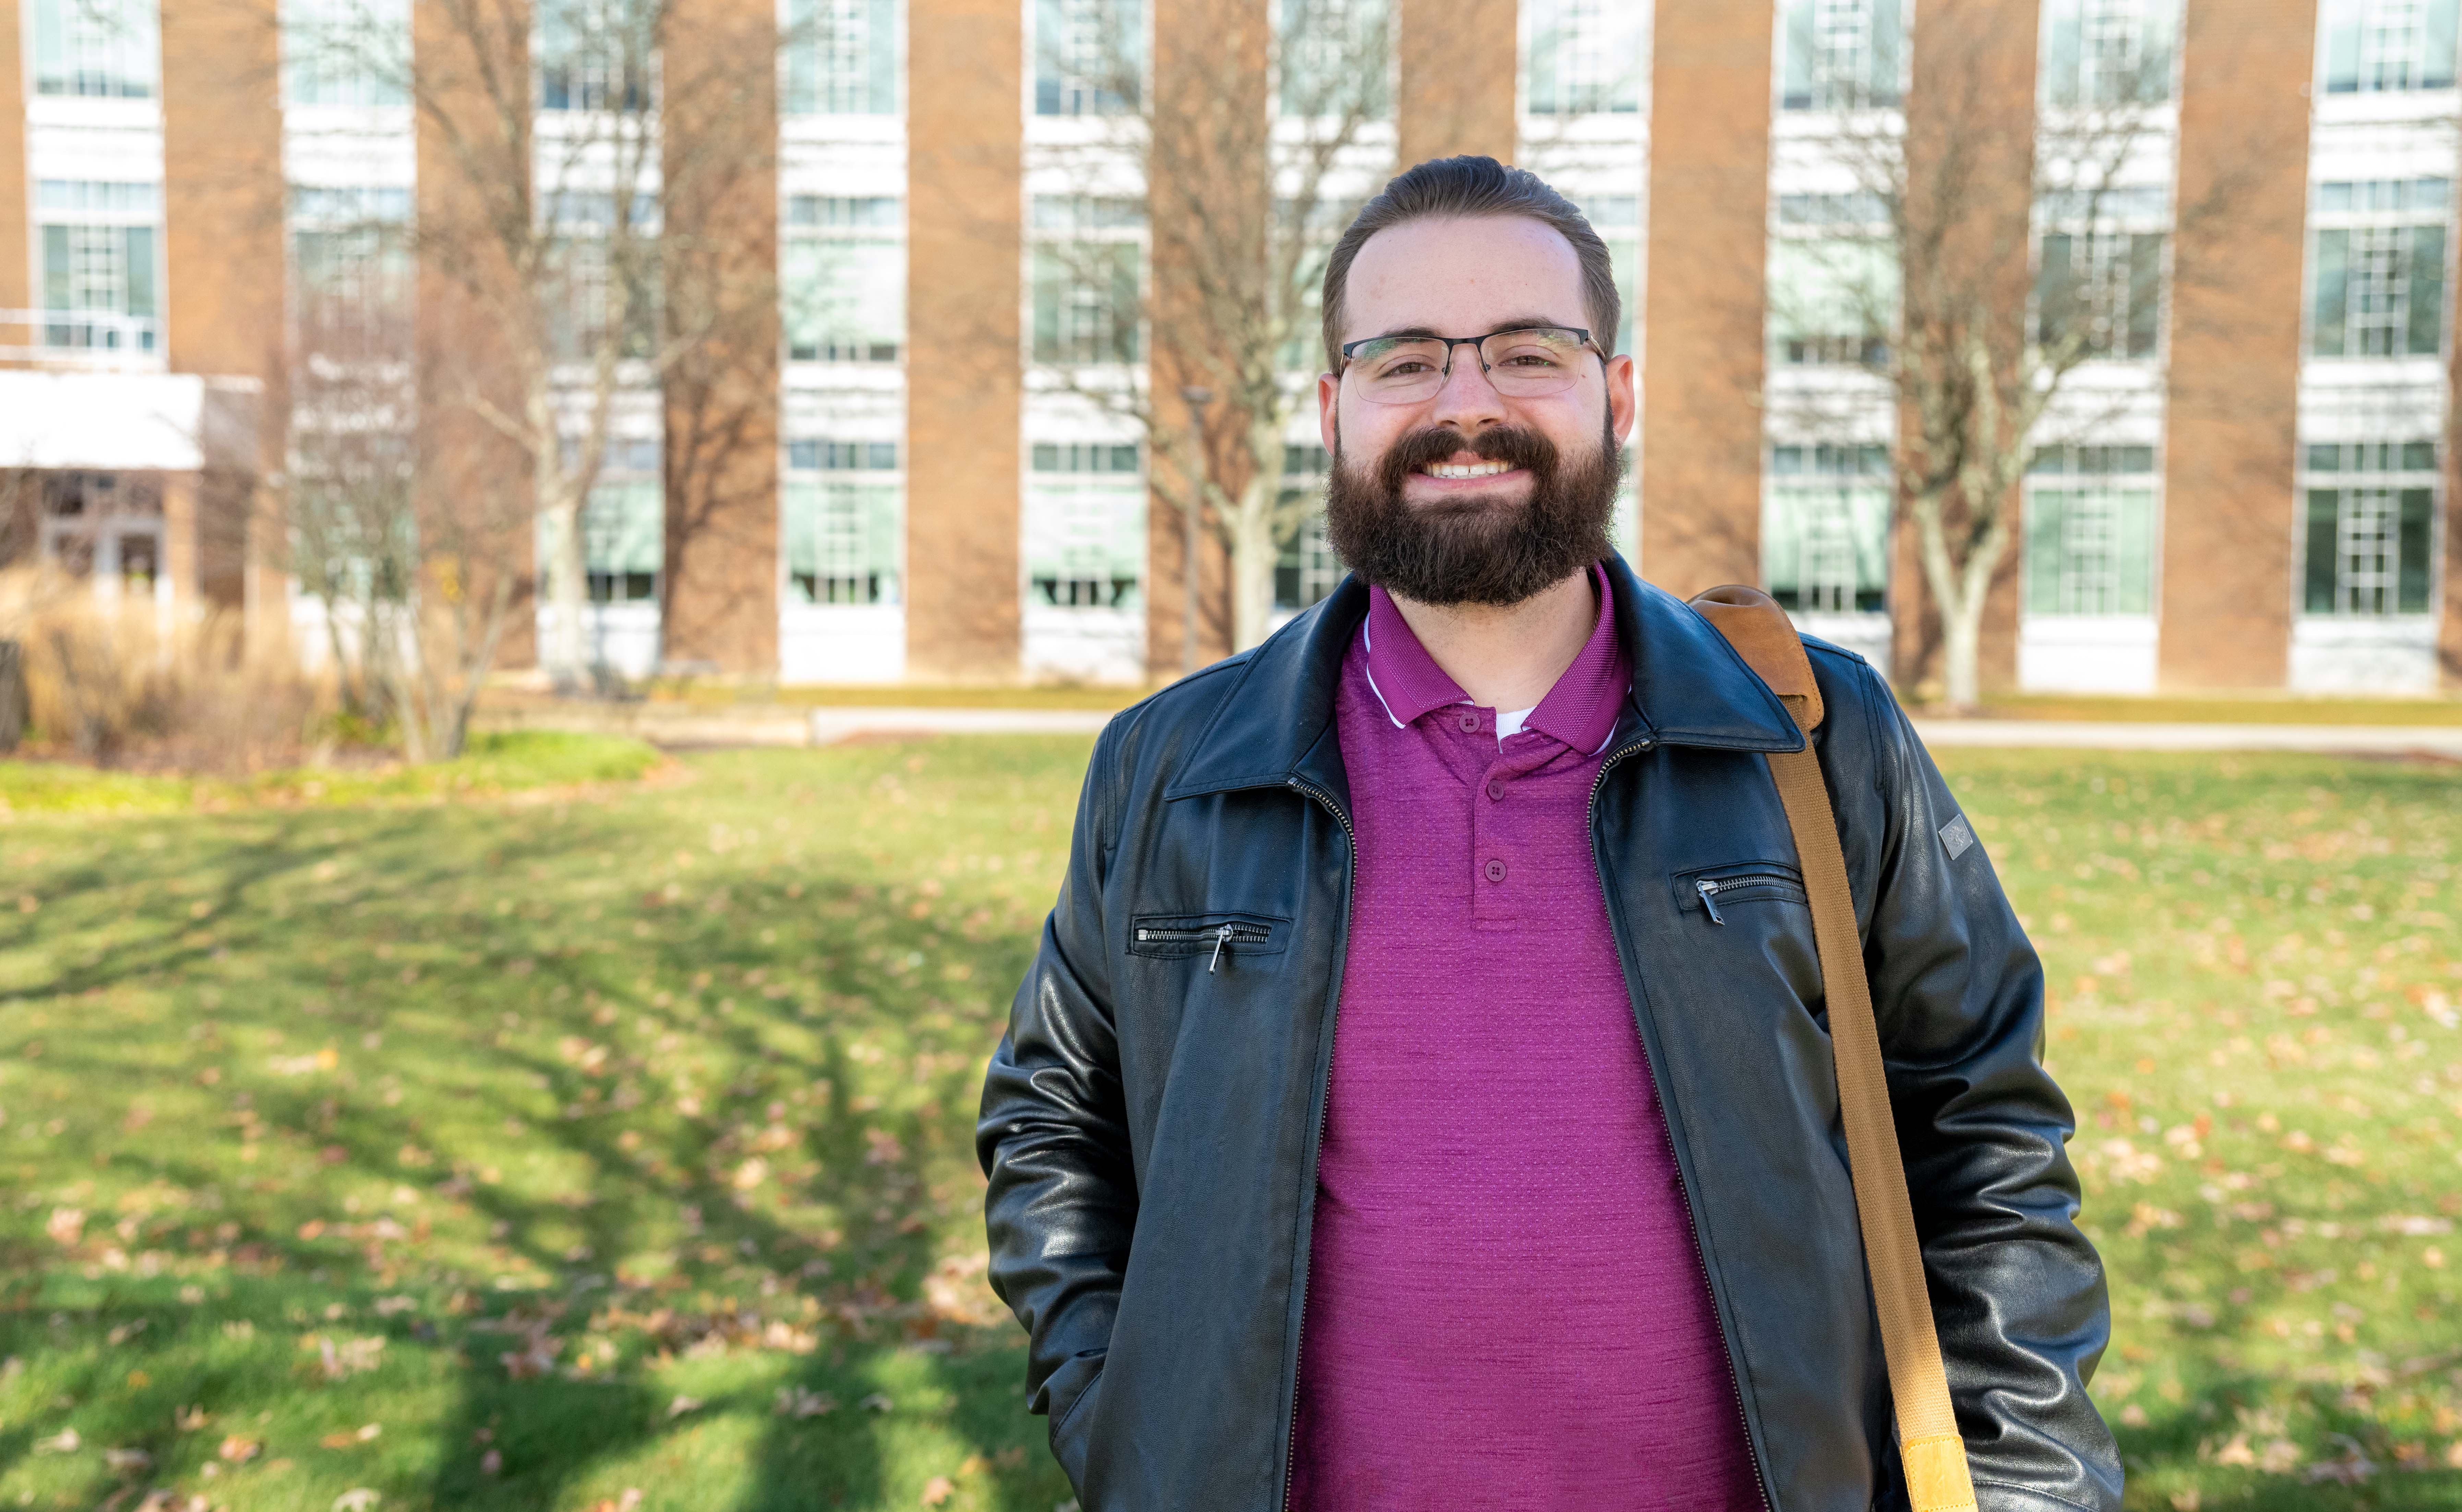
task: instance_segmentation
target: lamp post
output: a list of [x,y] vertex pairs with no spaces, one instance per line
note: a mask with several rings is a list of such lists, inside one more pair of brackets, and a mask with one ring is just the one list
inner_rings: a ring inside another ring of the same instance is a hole
[[1214,397],[1210,389],[1194,385],[1181,387],[1180,396],[1189,408],[1193,460],[1187,471],[1182,515],[1184,593],[1183,596],[1182,676],[1197,670],[1197,607],[1199,593],[1199,562],[1198,555],[1199,513],[1202,485],[1211,472],[1205,444],[1204,409]]

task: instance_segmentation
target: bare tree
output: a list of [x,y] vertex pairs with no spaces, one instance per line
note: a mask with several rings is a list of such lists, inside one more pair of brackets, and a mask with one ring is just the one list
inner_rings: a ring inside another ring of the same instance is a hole
[[[725,50],[667,48],[671,32],[702,23],[683,0],[419,0],[411,38],[377,0],[327,0],[315,44],[351,67],[384,77],[412,109],[421,144],[421,212],[407,233],[426,287],[473,313],[496,359],[421,375],[424,401],[465,411],[518,453],[537,527],[541,599],[549,611],[539,660],[559,689],[580,687],[591,671],[585,621],[589,595],[582,519],[625,397],[658,393],[670,373],[704,353],[728,318],[763,308],[762,298],[672,287],[715,262],[678,251],[698,245],[704,227],[672,226],[664,207],[723,198],[724,185],[764,171],[767,132],[714,129],[715,101],[764,109],[768,96],[741,85],[775,68],[775,34],[742,38]],[[662,101],[688,97],[711,149],[667,140]]]
[[[2170,49],[2148,47],[2081,79],[2057,78],[2039,111],[2033,51],[1995,32],[1993,11],[1928,9],[1917,38],[1912,91],[1902,113],[1868,72],[1833,76],[1806,68],[1815,103],[1839,112],[1820,149],[1848,173],[1855,189],[1781,207],[1826,232],[1793,243],[1773,286],[1771,315],[1785,358],[1867,375],[1870,383],[1774,385],[1772,402],[1802,433],[1847,438],[1851,413],[1879,398],[1895,410],[1890,469],[1895,498],[1911,521],[1924,585],[1939,616],[1946,702],[1962,712],[1978,706],[1981,635],[1988,599],[2017,543],[2021,477],[2041,444],[2089,435],[2127,401],[2084,394],[2073,380],[2089,362],[2150,356],[2159,338],[2165,235],[2128,229],[2170,81]],[[2227,213],[2235,185],[2224,182],[2200,203],[2171,208],[2170,227]],[[1814,52],[1811,38],[1788,36],[1787,45]]]
[[[1184,0],[1158,20],[1154,63],[1147,69],[1134,7],[1094,4],[1094,26],[1047,28],[1036,43],[1041,76],[1058,81],[1063,112],[1081,111],[1096,122],[1082,145],[1047,150],[1036,166],[1071,184],[1066,226],[1038,227],[1033,360],[1040,385],[1134,422],[1147,443],[1154,490],[1228,553],[1230,641],[1236,650],[1263,640],[1272,613],[1276,559],[1317,506],[1313,491],[1285,486],[1285,443],[1294,420],[1312,400],[1323,261],[1337,234],[1392,170],[1393,23],[1382,0],[1275,0],[1270,11],[1254,0]],[[1100,232],[1142,226],[1152,272],[1138,278],[1134,239]],[[1205,456],[1196,455],[1189,394],[1201,393]]]

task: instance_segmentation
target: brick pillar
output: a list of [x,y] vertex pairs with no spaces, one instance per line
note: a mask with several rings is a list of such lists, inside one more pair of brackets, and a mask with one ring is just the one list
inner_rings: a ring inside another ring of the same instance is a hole
[[1398,166],[1404,168],[1433,158],[1462,154],[1486,155],[1510,163],[1517,150],[1518,56],[1518,8],[1516,0],[1399,0],[1396,20],[1399,87],[1397,119]]
[[[1998,361],[2013,365],[2025,341],[2032,281],[2031,225],[2036,122],[2038,11],[2036,0],[1975,0],[1966,6],[1930,8],[1918,13],[1911,38],[1911,66],[1907,106],[1907,201],[1911,225],[1909,256],[1936,231],[1937,266],[1946,287],[1991,309],[1997,325],[1986,336]],[[1893,625],[1893,677],[1907,686],[1928,681],[1940,673],[1940,619],[1921,568],[1912,512],[1901,505],[1893,524],[1890,610]],[[1984,692],[2014,685],[2019,609],[2020,497],[2001,501],[2017,527],[1986,594],[1978,648],[1978,682]],[[1945,508],[1953,541],[1967,525],[1963,501],[1952,498]],[[1909,267],[1904,281],[1911,290],[1926,276],[1922,267]],[[1901,406],[1902,437],[1917,423],[1910,407]]]
[[1024,36],[1019,0],[912,0],[909,20],[909,335],[907,452],[907,666],[918,680],[1009,680],[1020,674],[1021,374],[1020,337]]
[[2281,687],[2287,682],[2296,509],[2295,474],[2309,114],[2317,0],[2188,0],[2183,30],[2176,229],[2170,311],[2158,674],[2165,688]]
[[196,521],[200,577],[208,600],[244,611],[251,651],[287,645],[289,579],[281,568],[280,495],[269,479],[283,467],[287,432],[284,197],[278,81],[278,32],[275,0],[227,0],[224,3],[165,6],[162,17],[166,356],[170,369],[255,385],[256,400],[229,406],[255,435],[232,437],[239,458],[207,458]]
[[[1230,389],[1238,355],[1226,349],[1220,320],[1207,318],[1207,287],[1220,312],[1226,292],[1265,277],[1269,135],[1275,119],[1266,92],[1271,0],[1180,0],[1155,10],[1155,70],[1156,97],[1176,104],[1158,115],[1149,162],[1154,322],[1151,368],[1158,407],[1181,427],[1172,439],[1185,445],[1190,435],[1181,390],[1192,383],[1216,395],[1205,415],[1210,475],[1224,490],[1236,492],[1246,476],[1245,415]],[[1181,674],[1187,619],[1185,524],[1177,503],[1155,493],[1148,522],[1147,658],[1150,676],[1165,681]],[[1206,665],[1233,651],[1228,554],[1212,528],[1199,523],[1196,665]],[[1224,235],[1223,227],[1240,227],[1239,241]]]
[[1765,261],[1773,8],[1714,0],[1660,0],[1654,26],[1646,288],[1641,292],[1640,572],[1656,584],[1684,596],[1722,583],[1758,583]]
[[[416,503],[431,602],[464,618],[475,636],[501,594],[507,595],[494,664],[499,670],[536,666],[533,489],[528,454],[482,418],[476,400],[515,416],[522,412],[519,343],[532,314],[487,219],[529,182],[531,171],[531,115],[491,111],[486,78],[528,79],[529,10],[525,0],[465,0],[452,7],[416,3],[412,9],[416,82],[417,219],[421,245],[415,345],[420,400]],[[448,136],[438,116],[454,119],[459,130]]]
[[[28,309],[34,305],[31,266],[32,230],[28,216],[31,202],[25,130],[25,61],[20,48],[25,21],[18,0],[0,0],[0,309]],[[34,333],[23,326],[0,322],[0,347],[31,343]]]
[[777,115],[775,8],[768,0],[678,0],[663,38],[664,114],[665,316],[672,329],[709,332],[666,376],[664,398],[666,523],[661,611],[662,661],[713,664],[726,674],[774,677],[778,662],[780,551]]

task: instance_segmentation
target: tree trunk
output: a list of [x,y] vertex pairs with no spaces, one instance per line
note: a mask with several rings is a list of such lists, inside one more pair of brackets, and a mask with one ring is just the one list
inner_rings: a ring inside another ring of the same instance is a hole
[[1953,607],[1944,604],[1942,614],[1945,699],[1954,714],[1967,717],[1979,708],[1979,650],[1983,597],[1974,594],[1968,602]]
[[544,563],[545,599],[549,611],[547,632],[542,644],[541,663],[557,692],[571,692],[584,684],[587,669],[584,617],[587,593],[586,572],[579,522],[580,505],[578,499],[563,498],[541,510],[546,559]]
[[1262,643],[1267,635],[1273,605],[1274,575],[1278,555],[1271,527],[1271,500],[1261,484],[1253,480],[1244,491],[1231,524],[1231,564],[1234,651],[1244,651]]

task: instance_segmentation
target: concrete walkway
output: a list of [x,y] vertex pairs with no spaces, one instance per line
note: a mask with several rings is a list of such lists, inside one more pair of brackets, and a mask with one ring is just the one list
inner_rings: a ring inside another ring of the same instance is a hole
[[[2348,754],[2430,754],[2462,760],[2462,726],[2410,726],[1982,720],[1967,721],[1917,720],[1917,732],[1932,746],[2210,751],[2284,751]],[[1033,733],[1091,735],[1099,732],[1111,715],[1093,711],[928,708],[820,708],[811,713],[811,743],[827,744],[857,735]]]
[[[1092,737],[1113,717],[1108,711],[960,707],[836,706],[800,710],[773,705],[709,708],[638,703],[542,705],[481,716],[480,727],[581,728],[635,736],[668,748],[822,745],[849,740],[984,734],[1029,734]],[[1916,730],[1931,746],[2206,751],[2285,751],[2333,754],[2428,755],[2462,761],[2462,726],[2427,726],[1984,720],[1965,721],[1917,720]]]

